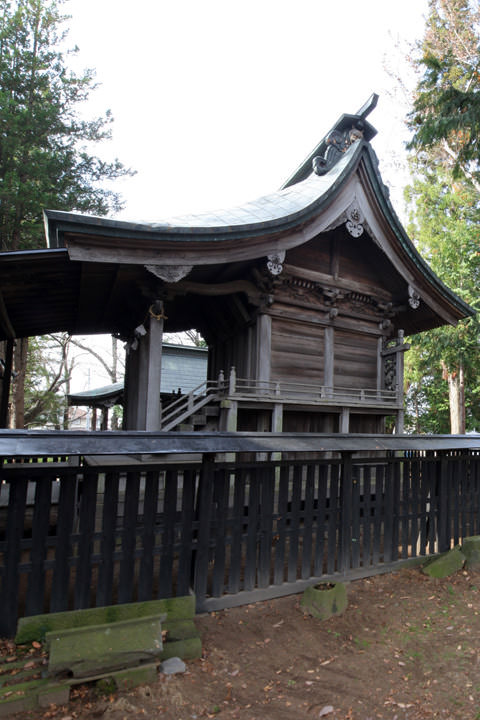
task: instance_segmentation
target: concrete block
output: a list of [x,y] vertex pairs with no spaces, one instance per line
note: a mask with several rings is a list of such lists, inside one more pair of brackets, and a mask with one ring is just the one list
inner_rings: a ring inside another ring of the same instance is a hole
[[104,607],[31,616],[19,619],[15,641],[18,644],[25,644],[35,640],[42,641],[48,632],[65,630],[73,628],[97,625],[118,622],[138,618],[162,614],[166,614],[168,620],[192,619],[195,614],[195,594],[185,596],[135,603],[122,604]]
[[191,660],[199,658],[202,656],[202,646],[200,637],[196,637],[164,643],[163,650],[161,654],[161,659],[162,661],[175,656],[179,657],[185,660]]
[[478,570],[480,567],[480,536],[473,536],[464,539],[461,550],[465,557],[465,568],[472,570]]
[[111,675],[119,691],[125,691],[140,685],[152,684],[158,680],[158,668],[156,663],[152,663],[148,664],[145,664],[135,667],[124,669],[116,672]]
[[465,556],[461,551],[459,547],[455,548],[435,557],[424,565],[423,570],[424,573],[433,578],[443,578],[453,574],[462,568],[465,562]]
[[345,583],[336,583],[334,584],[319,584],[306,589],[302,597],[301,604],[305,612],[321,620],[325,620],[334,615],[341,615],[345,610],[348,603]]
[[47,633],[46,638],[49,648],[49,674],[53,675],[63,672],[69,672],[75,677],[83,677],[107,672],[138,664],[156,657],[160,657],[162,650],[162,616],[157,616],[62,631]]
[[39,691],[38,694],[38,705],[41,707],[48,707],[52,704],[57,705],[64,705],[68,703],[70,695],[70,685],[62,683],[60,684],[53,685]]

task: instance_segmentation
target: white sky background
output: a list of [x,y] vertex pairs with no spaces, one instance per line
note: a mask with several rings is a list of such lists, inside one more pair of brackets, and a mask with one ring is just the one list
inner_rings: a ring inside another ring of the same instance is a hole
[[[368,119],[379,133],[372,143],[378,155],[383,179],[391,186],[393,203],[399,215],[403,213],[402,189],[406,178],[397,165],[405,156],[404,105],[391,93],[395,81],[384,72],[385,61],[405,78],[412,72],[403,56],[408,44],[422,37],[428,0],[345,0],[337,5],[323,0],[135,0],[68,0],[63,9],[71,15],[67,46],[79,45],[79,54],[69,62],[77,69],[93,67],[100,85],[83,109],[87,118],[111,109],[114,119],[112,141],[94,149],[103,159],[117,158],[137,171],[137,176],[117,181],[114,188],[122,193],[126,207],[120,218],[155,222],[179,214],[234,206],[277,190],[329,130],[342,113],[355,113],[374,91],[380,95],[378,106]],[[91,378],[91,387],[103,384],[105,377]]]

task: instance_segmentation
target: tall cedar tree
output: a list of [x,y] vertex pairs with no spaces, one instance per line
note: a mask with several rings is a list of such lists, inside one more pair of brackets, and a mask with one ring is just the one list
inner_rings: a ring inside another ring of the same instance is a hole
[[[414,105],[409,121],[414,133],[410,146],[415,179],[409,191],[409,199],[415,203],[410,232],[433,268],[445,282],[474,307],[478,302],[478,283],[480,279],[479,233],[480,209],[480,157],[476,134],[480,126],[479,69],[480,59],[479,43],[480,13],[477,3],[473,9],[466,0],[430,0],[426,30],[418,65],[421,76],[416,89]],[[449,423],[451,432],[456,433],[477,427],[480,421],[478,392],[480,375],[477,369],[478,324],[475,318],[460,322],[457,328],[442,328],[413,339],[407,366],[407,398],[411,430],[431,432],[447,432]],[[448,406],[442,386],[448,388]]]
[[[68,18],[59,12],[64,0],[0,0],[0,250],[7,251],[44,247],[42,208],[79,211],[102,215],[121,209],[120,196],[101,184],[132,173],[118,161],[106,162],[88,152],[92,144],[110,139],[111,114],[108,110],[104,116],[85,121],[80,115],[79,109],[94,88],[94,74],[90,69],[79,75],[68,68],[65,54],[60,49],[67,33],[61,27]],[[24,381],[26,369],[28,341],[23,339],[16,342],[15,361],[16,379],[12,392],[12,403],[15,408],[15,427],[24,427]]]

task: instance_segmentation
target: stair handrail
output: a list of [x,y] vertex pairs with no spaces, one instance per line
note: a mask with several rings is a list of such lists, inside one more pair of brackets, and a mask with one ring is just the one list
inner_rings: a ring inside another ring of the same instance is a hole
[[163,409],[161,427],[162,431],[169,431],[192,415],[207,404],[217,399],[220,393],[223,389],[223,384],[218,381],[206,380],[199,385],[187,394],[179,397]]

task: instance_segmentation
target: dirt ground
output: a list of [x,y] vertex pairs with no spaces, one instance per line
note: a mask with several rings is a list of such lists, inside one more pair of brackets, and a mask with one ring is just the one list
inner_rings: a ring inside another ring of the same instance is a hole
[[[322,622],[304,615],[300,607],[300,596],[293,596],[200,616],[196,620],[203,639],[203,658],[188,663],[186,674],[168,677],[160,675],[157,683],[122,695],[98,696],[93,688],[80,687],[68,706],[51,708],[45,711],[15,715],[16,720],[94,720],[139,720],[145,718],[168,720],[195,720],[203,718],[254,720],[296,720],[318,718],[330,720],[418,720],[426,718],[469,720],[480,719],[480,575],[463,571],[444,580],[431,580],[417,569],[351,582],[348,587],[349,606],[344,614]],[[17,648],[16,653],[27,652],[26,648]],[[15,652],[11,646],[3,652]]]

